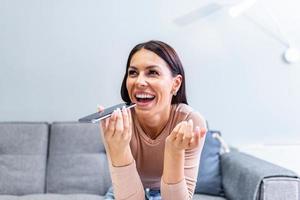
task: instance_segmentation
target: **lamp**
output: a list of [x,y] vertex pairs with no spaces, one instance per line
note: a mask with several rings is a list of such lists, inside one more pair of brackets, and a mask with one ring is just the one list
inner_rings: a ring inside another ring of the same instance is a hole
[[230,7],[228,11],[229,15],[234,18],[237,17],[250,8],[255,4],[256,0],[247,0],[243,1]]
[[[285,45],[287,48],[283,54],[283,56],[284,60],[288,63],[295,63],[300,61],[300,50],[297,48],[292,46],[290,41],[287,39],[286,35],[282,29],[278,21],[272,13],[267,7],[263,5],[264,10],[265,8],[265,13],[269,15],[269,16],[275,24],[278,32],[281,36],[283,41],[285,41]],[[228,12],[231,17],[234,18],[239,16],[244,13],[244,12],[250,8],[255,4],[257,0],[245,0],[230,7],[229,8]]]
[[[187,25],[191,23],[200,18],[204,18],[216,12],[221,9],[228,8],[228,13],[233,19],[240,16],[249,9],[254,6],[257,1],[258,0],[212,0],[212,2],[204,6],[194,10],[187,14],[177,18],[173,21],[177,24],[181,26]],[[265,12],[271,19],[276,26],[277,32],[279,33],[280,41],[282,41],[286,49],[283,54],[284,61],[290,64],[292,63],[296,63],[300,61],[300,50],[292,45],[292,44],[287,38],[285,34],[277,20],[267,6],[263,6]],[[263,29],[268,30],[264,26]],[[257,26],[261,24],[256,23]],[[276,38],[278,38],[277,35],[276,33]],[[273,37],[275,35],[272,33]]]

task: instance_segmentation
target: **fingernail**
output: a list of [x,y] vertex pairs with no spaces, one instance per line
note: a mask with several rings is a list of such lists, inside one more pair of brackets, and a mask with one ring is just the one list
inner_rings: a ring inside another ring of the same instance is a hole
[[205,131],[201,133],[201,137],[204,137],[207,131],[205,129]]

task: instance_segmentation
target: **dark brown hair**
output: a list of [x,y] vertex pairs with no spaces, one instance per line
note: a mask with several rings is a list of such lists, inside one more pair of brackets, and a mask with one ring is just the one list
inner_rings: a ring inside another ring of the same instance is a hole
[[128,74],[128,68],[130,67],[130,63],[133,56],[136,52],[142,49],[145,49],[151,51],[157,55],[161,58],[167,63],[174,78],[177,74],[182,76],[182,82],[180,87],[178,91],[177,90],[177,95],[172,97],[171,105],[172,104],[183,103],[188,104],[186,96],[185,81],[185,76],[183,67],[181,62],[177,54],[173,48],[167,44],[163,42],[155,40],[150,41],[138,44],[132,49],[127,60],[126,71],[122,82],[121,91],[121,96],[124,101],[128,103],[132,102],[131,101],[126,86],[126,82]]

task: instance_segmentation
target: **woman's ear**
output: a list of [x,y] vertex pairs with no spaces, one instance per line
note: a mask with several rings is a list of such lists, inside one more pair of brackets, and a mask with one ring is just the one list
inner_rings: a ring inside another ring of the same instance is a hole
[[176,94],[178,91],[181,85],[182,81],[182,76],[180,75],[175,75],[177,76],[173,78],[173,85],[172,90],[173,94]]

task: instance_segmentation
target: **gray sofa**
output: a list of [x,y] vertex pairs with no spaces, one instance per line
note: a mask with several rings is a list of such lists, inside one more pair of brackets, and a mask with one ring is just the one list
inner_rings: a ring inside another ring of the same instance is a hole
[[[55,122],[51,124],[43,122],[2,122],[0,125],[0,200],[81,200],[97,200],[104,199],[104,195],[111,183],[104,146],[101,142],[98,125],[73,122]],[[224,191],[224,196],[214,196],[202,194],[195,194],[194,199],[203,200],[246,200],[250,199],[255,200],[299,200],[300,182],[296,174],[290,171],[242,153],[235,151],[220,155],[222,178],[222,183]]]

